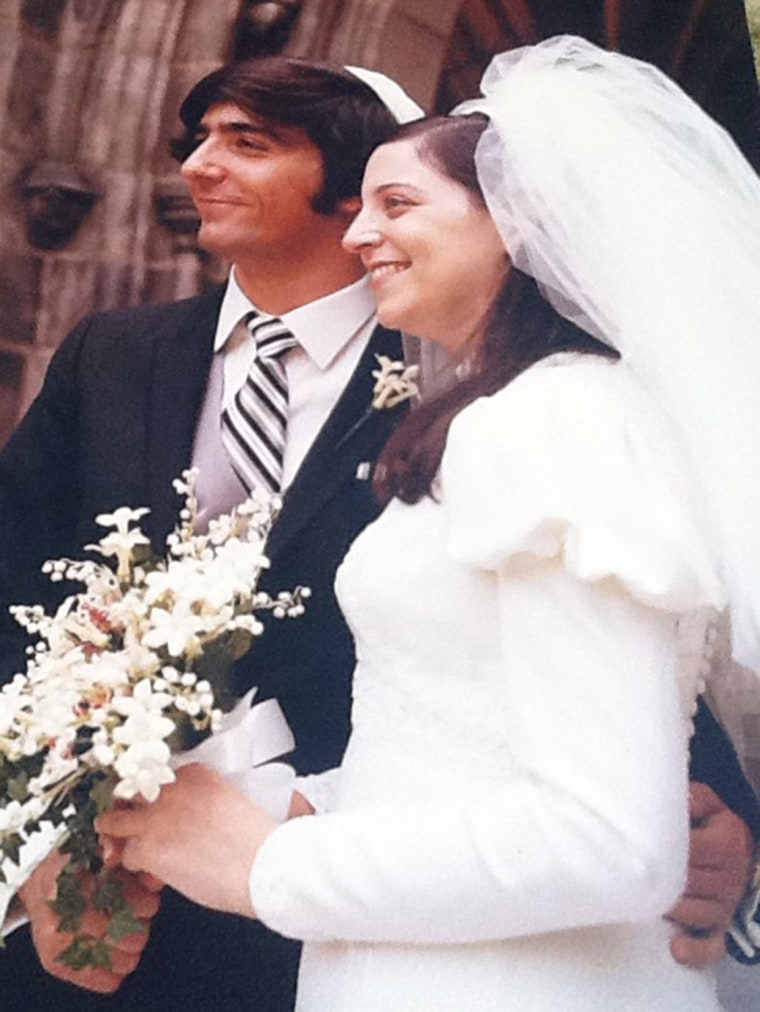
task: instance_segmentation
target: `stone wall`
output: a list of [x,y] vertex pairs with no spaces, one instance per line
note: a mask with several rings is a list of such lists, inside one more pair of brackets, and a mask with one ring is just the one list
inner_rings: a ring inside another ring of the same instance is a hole
[[3,0],[0,28],[0,394],[0,441],[6,436],[39,387],[52,351],[84,312],[177,297],[197,291],[203,279],[193,240],[193,213],[167,148],[170,135],[177,129],[176,108],[189,86],[226,56],[233,25],[240,11],[237,0],[50,0]]

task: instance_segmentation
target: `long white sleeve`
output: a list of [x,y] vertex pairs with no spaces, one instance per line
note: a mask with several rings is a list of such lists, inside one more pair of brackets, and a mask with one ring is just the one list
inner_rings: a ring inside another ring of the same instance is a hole
[[[531,934],[581,925],[635,920],[665,912],[681,891],[687,844],[685,748],[674,677],[674,646],[668,617],[633,601],[618,585],[585,586],[555,563],[530,561],[525,573],[514,569],[499,577],[502,652],[514,719],[508,731],[522,773],[508,784],[473,785],[470,794],[433,798],[413,807],[386,806],[301,820],[279,827],[256,858],[251,877],[252,899],[261,918],[276,931],[298,938],[412,942],[463,942]],[[535,622],[537,615],[554,615],[551,630]]]

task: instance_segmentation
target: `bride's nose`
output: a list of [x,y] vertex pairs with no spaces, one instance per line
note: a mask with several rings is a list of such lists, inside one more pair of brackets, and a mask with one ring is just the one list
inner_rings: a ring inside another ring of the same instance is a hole
[[360,211],[357,216],[344,234],[342,240],[343,247],[348,253],[360,254],[363,249],[370,248],[378,245],[382,238],[381,232],[373,226],[366,212]]

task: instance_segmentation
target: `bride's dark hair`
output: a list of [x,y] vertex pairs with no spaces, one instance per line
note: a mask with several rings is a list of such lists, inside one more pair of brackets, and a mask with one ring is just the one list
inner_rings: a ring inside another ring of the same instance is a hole
[[[616,358],[617,353],[559,315],[543,297],[531,277],[511,267],[504,285],[491,306],[486,318],[484,336],[468,361],[467,377],[455,382],[442,393],[412,411],[391,437],[379,461],[374,482],[376,492],[383,503],[395,496],[407,503],[414,503],[432,492],[432,485],[440,464],[450,424],[455,415],[476,398],[495,393],[531,365],[549,355],[561,351],[578,351]],[[474,159],[475,149],[488,120],[481,113],[468,116],[437,117],[404,125],[390,141],[413,139],[420,158],[446,177],[464,186],[474,201],[484,206],[484,198],[477,178]]]

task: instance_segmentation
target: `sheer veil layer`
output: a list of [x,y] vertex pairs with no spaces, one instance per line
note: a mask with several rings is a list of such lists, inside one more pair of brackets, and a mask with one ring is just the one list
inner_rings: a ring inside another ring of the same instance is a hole
[[713,605],[730,607],[733,657],[756,672],[760,671],[760,253],[760,181],[729,136],[671,80],[654,67],[569,35],[496,56],[482,82],[483,97],[458,105],[455,114],[484,113],[491,119],[477,149],[476,164],[487,202],[515,266],[536,278],[548,300],[563,314],[617,350],[673,418],[700,485],[697,508],[718,576]]

